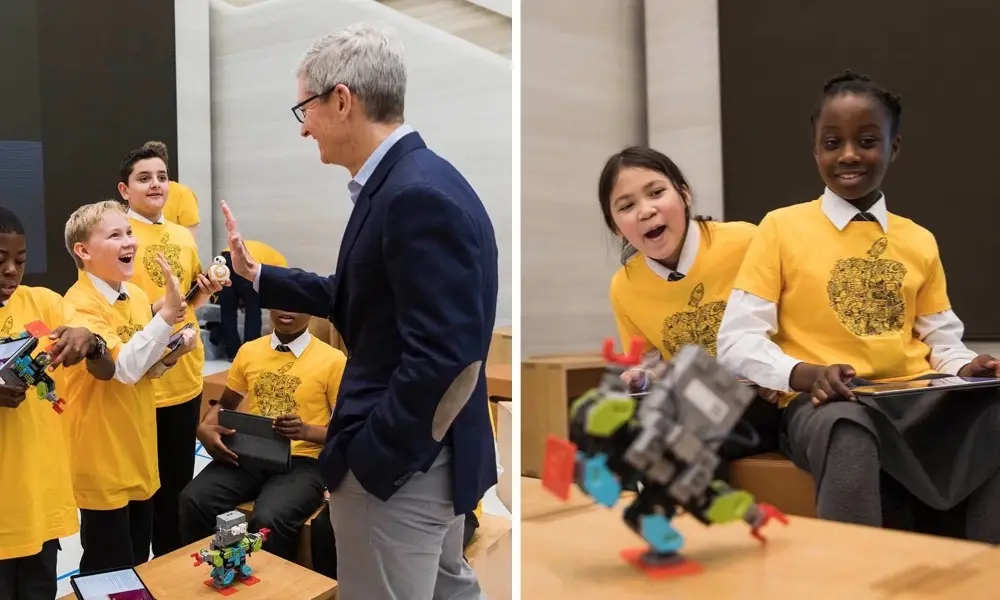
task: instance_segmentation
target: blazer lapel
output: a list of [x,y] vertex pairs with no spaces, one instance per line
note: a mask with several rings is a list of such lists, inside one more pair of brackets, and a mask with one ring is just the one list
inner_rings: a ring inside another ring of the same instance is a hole
[[[338,256],[337,268],[335,274],[342,274],[348,256],[354,245],[371,209],[371,198],[381,186],[396,163],[405,155],[414,150],[427,147],[418,133],[414,132],[402,137],[392,146],[379,163],[361,191],[350,216],[345,231]],[[340,276],[335,279],[339,288]]]

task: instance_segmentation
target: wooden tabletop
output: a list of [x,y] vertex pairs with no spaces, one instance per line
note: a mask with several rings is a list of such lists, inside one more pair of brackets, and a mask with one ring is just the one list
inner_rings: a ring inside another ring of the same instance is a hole
[[977,599],[992,591],[990,598],[1000,597],[1000,551],[984,544],[790,516],[788,527],[772,521],[763,532],[769,541],[764,546],[751,537],[743,522],[707,527],[685,515],[672,522],[685,539],[684,556],[704,566],[704,573],[668,579],[653,579],[632,567],[619,557],[620,550],[644,546],[642,540],[627,528],[622,519],[623,500],[614,510],[595,505],[586,506],[583,495],[576,496],[568,507],[542,489],[538,479],[522,478],[522,497],[524,506],[521,535],[522,599],[612,598],[634,600],[681,600],[713,598],[838,600],[884,598],[922,600],[942,598]]
[[512,369],[511,365],[497,364],[492,365],[488,365],[486,369],[487,379],[487,391],[489,397],[496,397],[509,399],[513,399],[512,390]]
[[[306,600],[328,600],[336,597],[336,582],[326,577],[264,551],[252,553],[248,560],[254,575],[260,579],[259,583],[249,586],[238,583],[234,584],[239,591],[231,597],[240,600],[287,600],[292,598]],[[203,582],[210,579],[210,566],[205,564],[195,567],[191,554],[209,546],[210,538],[200,541],[136,567],[138,573],[157,600],[220,600],[224,597],[217,591],[207,586]],[[60,600],[73,600],[76,596],[71,593]]]

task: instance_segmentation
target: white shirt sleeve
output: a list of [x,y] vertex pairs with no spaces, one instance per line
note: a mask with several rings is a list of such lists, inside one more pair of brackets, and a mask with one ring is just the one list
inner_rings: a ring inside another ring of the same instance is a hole
[[171,332],[171,326],[165,322],[161,316],[155,315],[151,321],[141,330],[135,333],[130,340],[120,349],[115,364],[115,379],[127,385],[134,385],[163,357]]
[[258,264],[257,274],[256,272],[255,278],[253,282],[253,288],[255,292],[259,293],[260,281],[261,274],[262,270],[262,266]]
[[917,317],[914,326],[914,331],[919,339],[929,346],[931,351],[929,361],[932,369],[936,372],[957,375],[960,369],[975,359],[976,353],[968,349],[962,341],[964,330],[964,324],[952,310]]
[[729,298],[718,335],[718,360],[722,366],[764,388],[784,392],[792,391],[789,384],[792,370],[802,361],[787,355],[769,338],[777,332],[777,304],[740,290],[733,290]]

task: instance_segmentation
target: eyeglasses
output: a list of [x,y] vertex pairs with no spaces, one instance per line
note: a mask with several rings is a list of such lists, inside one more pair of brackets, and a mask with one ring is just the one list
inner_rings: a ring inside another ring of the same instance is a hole
[[304,123],[306,106],[307,105],[315,100],[328,95],[335,90],[338,85],[344,85],[339,83],[334,85],[325,91],[312,96],[292,107],[291,109],[299,123]]

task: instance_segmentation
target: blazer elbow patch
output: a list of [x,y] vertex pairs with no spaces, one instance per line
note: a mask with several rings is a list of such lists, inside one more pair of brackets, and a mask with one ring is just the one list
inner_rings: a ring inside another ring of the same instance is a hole
[[432,437],[437,442],[441,442],[460,411],[468,402],[478,382],[479,375],[482,365],[482,361],[477,361],[465,367],[450,385],[439,402],[432,423]]

